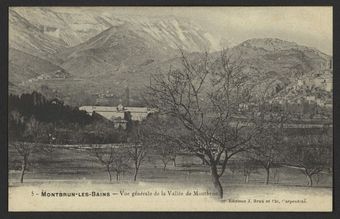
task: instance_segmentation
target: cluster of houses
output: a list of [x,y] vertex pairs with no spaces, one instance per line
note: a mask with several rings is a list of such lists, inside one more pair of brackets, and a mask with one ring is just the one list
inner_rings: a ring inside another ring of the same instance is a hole
[[[95,114],[100,116],[105,119],[110,121],[114,124],[115,128],[119,128],[126,129],[128,122],[126,118],[126,114],[128,113],[132,121],[143,121],[151,114],[157,113],[159,111],[155,108],[141,107],[126,107],[121,104],[117,106],[83,106],[79,107],[79,110],[83,110],[92,116]],[[300,103],[291,103],[279,101],[280,102],[275,102],[275,100],[271,100],[260,106],[257,103],[243,103],[239,105],[239,110],[241,111],[256,112],[260,107],[265,110],[269,110],[273,112],[278,112],[283,109],[287,112],[303,115],[313,114],[317,113],[316,104],[304,101]],[[331,108],[332,104],[331,103],[327,103]]]
[[26,81],[24,81],[20,84],[23,85],[27,83],[32,83],[41,80],[58,79],[66,79],[70,77],[69,73],[68,73],[61,69],[60,69],[53,72],[42,74],[34,78],[31,78]]
[[126,107],[121,104],[117,105],[119,106],[85,106],[79,107],[79,110],[83,110],[87,112],[91,116],[95,114],[99,115],[104,118],[114,123],[115,128],[119,128],[126,129],[127,126],[126,113],[129,113],[132,121],[142,121],[147,118],[150,114],[156,113],[158,110],[154,108],[142,107]]
[[55,79],[65,79],[69,77],[69,74],[62,70],[59,70],[46,74],[39,75],[37,78],[38,80]]
[[332,100],[333,82],[333,77],[332,60],[330,60],[327,66],[323,66],[319,71],[313,73],[311,76],[298,79],[296,84],[286,90],[289,91],[287,95],[275,98],[269,101],[269,104],[280,105],[288,111],[295,113],[305,114],[306,113],[312,113],[317,114],[323,111],[329,112],[332,111],[333,104]]
[[40,32],[54,37],[59,38],[60,38],[60,29],[56,27],[47,26],[43,25],[38,25],[38,28]]
[[301,116],[305,116],[309,117],[310,115],[331,114],[333,105],[331,99],[324,101],[319,98],[315,98],[315,96],[308,96],[306,97],[302,97],[295,99],[288,99],[276,98],[269,100],[264,103],[260,104],[252,102],[248,103],[243,103],[239,105],[239,111],[248,112],[256,112],[264,110],[264,111],[269,112],[275,113],[283,111],[290,113],[293,115]]
[[313,87],[322,89],[323,90],[330,92],[332,92],[333,88],[333,81],[331,77],[327,76],[320,76],[306,80],[298,79],[296,86],[296,88],[305,86],[308,88],[313,88]]
[[307,78],[302,79],[298,79],[296,86],[299,87],[305,87],[310,89],[314,88],[318,88],[324,90],[328,92],[332,92],[333,90],[333,68],[332,59],[329,59],[326,65],[325,63],[321,64],[320,70],[318,71],[313,72],[312,76]]

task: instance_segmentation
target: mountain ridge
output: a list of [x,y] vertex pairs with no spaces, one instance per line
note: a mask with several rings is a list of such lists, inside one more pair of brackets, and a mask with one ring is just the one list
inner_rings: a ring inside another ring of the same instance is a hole
[[[23,85],[33,90],[45,85],[61,92],[66,100],[76,93],[85,92],[100,99],[103,93],[108,96],[121,93],[128,86],[131,90],[131,97],[137,100],[152,74],[166,73],[172,65],[172,69],[181,68],[180,49],[190,58],[194,61],[201,52],[207,51],[211,43],[203,34],[207,34],[197,26],[188,22],[183,22],[175,18],[165,18],[159,21],[147,18],[139,19],[135,17],[121,17],[114,15],[75,15],[43,10],[44,16],[37,11],[41,19],[53,12],[52,20],[47,18],[42,24],[36,19],[32,21],[28,20],[26,11],[19,14],[14,10],[10,15],[12,32],[16,33],[16,38],[11,38],[9,47],[47,61],[42,64],[42,61],[36,61],[37,65],[43,65],[42,70],[30,71],[30,63],[13,64],[13,60],[20,63],[12,53],[10,75],[10,81],[14,90],[22,85],[22,80],[33,81]],[[277,81],[275,86],[284,87],[294,84],[298,78],[316,77],[315,73],[324,71],[328,67],[332,57],[315,49],[295,43],[275,38],[252,38],[228,49],[236,57],[241,57],[251,74],[253,82],[258,84],[259,93],[264,84],[272,80]],[[221,51],[213,51],[208,54],[217,61]],[[56,35],[57,28],[62,28],[66,19],[70,20],[63,30],[59,30],[62,35]],[[67,43],[67,36],[72,38],[74,34],[76,43]],[[58,76],[65,77],[54,80],[53,72],[58,72]],[[47,75],[45,69],[53,68]],[[41,80],[30,80],[40,76]],[[57,19],[54,27],[53,19]],[[80,38],[82,30],[85,34]],[[27,74],[22,73],[27,68]],[[31,56],[28,60],[35,60]],[[82,16],[85,20],[79,20]],[[94,26],[98,21],[98,27]],[[18,53],[18,57],[24,56]],[[21,37],[20,32],[25,38]]]

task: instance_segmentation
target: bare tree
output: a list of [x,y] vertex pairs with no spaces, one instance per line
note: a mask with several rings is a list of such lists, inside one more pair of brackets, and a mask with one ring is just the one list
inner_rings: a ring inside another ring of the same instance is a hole
[[163,164],[163,171],[165,171],[168,163],[174,160],[176,155],[174,154],[176,153],[174,149],[173,151],[173,147],[163,143],[160,143],[158,147],[156,148],[158,149],[157,152],[160,157],[161,160]]
[[173,167],[176,167],[177,164],[176,163],[177,152],[175,148],[174,149],[171,154],[170,159],[172,161]]
[[[266,173],[265,184],[269,184],[270,174],[270,169],[278,162],[282,161],[283,157],[283,151],[286,138],[284,132],[284,126],[288,119],[287,113],[281,113],[275,116],[276,117],[271,116],[271,119],[259,122],[259,127],[260,133],[254,137],[252,142],[253,146],[251,151],[254,159],[259,162],[260,165],[265,169]],[[268,115],[268,111],[266,114]]]
[[20,183],[23,183],[24,179],[25,171],[26,171],[28,166],[29,158],[31,154],[35,149],[35,147],[37,146],[30,142],[13,142],[13,146],[14,145],[16,150],[18,153],[22,158],[21,164]]
[[95,156],[100,163],[104,166],[107,172],[110,181],[112,181],[112,177],[111,173],[112,171],[116,172],[116,177],[118,181],[119,175],[126,170],[126,167],[129,159],[126,154],[126,148],[120,143],[126,140],[126,133],[121,130],[116,130],[111,122],[103,120],[105,121],[99,121],[86,127],[89,131],[86,136],[81,132],[74,136],[76,142],[88,142],[94,147],[90,150],[90,154]]
[[112,175],[111,173],[112,171],[116,173],[116,178],[117,182],[120,178],[120,175],[125,172],[128,168],[129,157],[127,155],[126,149],[117,146],[111,145],[97,145],[99,144],[95,145],[94,146],[92,150],[93,154],[102,165],[104,166],[108,176],[110,183],[112,180]]
[[15,147],[15,148],[18,153],[22,158],[21,167],[20,182],[23,183],[25,173],[28,167],[30,157],[32,153],[40,150],[41,149],[41,145],[39,142],[44,140],[46,136],[44,130],[45,130],[43,124],[38,121],[33,117],[32,117],[26,122],[26,126],[23,135],[25,142],[19,141],[21,142],[12,142]]
[[135,169],[134,174],[133,180],[136,181],[140,166],[145,157],[146,153],[146,151],[142,144],[136,145],[138,144],[134,144],[130,150],[129,153],[129,155],[133,162],[134,166]]
[[244,182],[247,184],[249,182],[249,178],[252,173],[256,173],[258,168],[257,162],[255,160],[251,159],[245,159],[240,162],[242,169],[243,174],[245,178],[244,177]]
[[313,176],[320,174],[324,170],[331,165],[331,139],[329,136],[321,135],[322,136],[317,135],[311,136],[313,135],[302,136],[298,137],[293,141],[291,146],[287,152],[287,159],[289,164],[300,169],[303,174],[305,175],[308,180],[308,184],[311,188],[313,185]]
[[153,115],[144,122],[143,127],[144,132],[145,142],[150,145],[150,149],[152,149],[155,154],[159,156],[162,162],[163,166],[163,171],[165,171],[167,166],[170,161],[172,161],[174,166],[176,166],[175,161],[180,148],[179,148],[178,144],[182,142],[175,140],[180,136],[184,137],[184,133],[176,120],[172,120],[164,116],[157,115]]
[[121,149],[115,153],[113,161],[112,169],[116,174],[116,180],[119,181],[120,179],[121,174],[125,175],[124,174],[129,168],[128,161],[129,163],[129,157],[124,149]]
[[[225,171],[229,159],[239,153],[245,151],[251,138],[256,132],[250,116],[239,111],[240,104],[248,104],[250,97],[250,90],[252,86],[249,82],[245,66],[242,63],[241,57],[233,57],[228,50],[223,50],[219,59],[212,61],[206,52],[200,59],[198,63],[193,64],[182,52],[182,60],[183,68],[179,70],[170,70],[166,76],[158,75],[152,78],[149,88],[149,95],[152,103],[159,108],[161,113],[168,115],[173,120],[177,120],[188,133],[189,137],[183,139],[181,135],[175,135],[171,136],[173,140],[179,144],[182,149],[194,154],[207,163],[210,167],[213,185],[218,192],[220,198],[223,198],[223,190],[220,179]],[[185,139],[191,139],[186,142]]]
[[129,158],[132,160],[135,169],[134,174],[133,180],[136,181],[140,166],[142,162],[145,158],[147,153],[148,148],[147,145],[148,143],[143,133],[141,125],[138,124],[134,126],[129,134],[128,138],[128,142],[130,146],[128,153]]
[[93,149],[93,153],[98,160],[105,168],[107,172],[110,183],[112,181],[111,168],[112,165],[114,161],[114,150],[113,146],[109,147],[101,147],[100,145],[96,145]]

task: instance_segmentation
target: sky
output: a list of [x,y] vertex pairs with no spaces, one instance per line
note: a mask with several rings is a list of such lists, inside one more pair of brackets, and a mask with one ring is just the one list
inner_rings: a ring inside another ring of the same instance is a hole
[[113,13],[117,15],[163,16],[173,16],[198,24],[205,30],[218,37],[220,42],[221,46],[232,46],[252,38],[278,38],[284,40],[295,42],[299,44],[316,48],[332,56],[333,50],[333,11],[332,7],[317,7],[313,6],[311,7],[111,7],[59,8],[55,10],[66,12],[97,13]]

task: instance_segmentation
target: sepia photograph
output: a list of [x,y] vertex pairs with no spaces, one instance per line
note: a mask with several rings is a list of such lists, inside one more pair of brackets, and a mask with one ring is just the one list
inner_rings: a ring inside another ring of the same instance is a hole
[[8,212],[78,211],[238,211],[280,211],[333,212],[333,8],[329,6],[315,7],[224,7],[140,7],[112,6],[70,7],[17,7],[8,8]]

